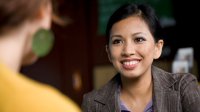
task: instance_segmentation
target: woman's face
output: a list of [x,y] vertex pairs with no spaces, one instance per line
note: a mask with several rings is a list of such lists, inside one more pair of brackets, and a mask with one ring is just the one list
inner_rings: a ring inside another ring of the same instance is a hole
[[111,30],[109,44],[107,47],[107,51],[109,59],[117,70],[119,72],[125,77],[134,78],[142,76],[144,74],[150,74],[151,72],[151,67],[153,60],[159,58],[160,55],[162,50],[163,42],[162,40],[159,40],[158,43],[155,43],[154,39],[148,28],[147,24],[139,17],[135,16],[131,16],[118,22],[114,24]]

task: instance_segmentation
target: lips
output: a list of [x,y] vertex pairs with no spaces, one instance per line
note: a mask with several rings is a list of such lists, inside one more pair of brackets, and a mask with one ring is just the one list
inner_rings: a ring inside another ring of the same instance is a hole
[[128,70],[132,70],[137,66],[140,61],[139,59],[131,59],[133,60],[128,59],[126,60],[121,61],[122,66],[123,68]]

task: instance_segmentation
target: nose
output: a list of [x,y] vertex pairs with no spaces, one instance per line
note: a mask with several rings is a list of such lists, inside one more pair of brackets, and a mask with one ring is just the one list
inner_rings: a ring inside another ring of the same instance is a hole
[[127,57],[135,54],[135,48],[133,44],[133,43],[130,42],[126,42],[123,47],[122,52],[122,56],[126,56]]

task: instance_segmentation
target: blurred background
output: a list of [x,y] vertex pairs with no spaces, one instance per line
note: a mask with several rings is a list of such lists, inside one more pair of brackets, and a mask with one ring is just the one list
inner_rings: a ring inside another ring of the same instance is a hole
[[105,50],[105,29],[107,20],[114,10],[124,3],[129,2],[146,2],[150,4],[155,8],[160,19],[160,21],[164,29],[164,33],[165,45],[163,49],[163,53],[160,59],[155,61],[155,65],[159,66],[164,69],[170,72],[172,71],[172,63],[175,57],[177,50],[180,48],[190,47],[194,49],[194,65],[191,69],[190,72],[196,75],[199,79],[200,56],[199,45],[200,47],[199,35],[200,31],[199,30],[200,23],[199,12],[198,13],[199,7],[197,1],[189,0],[191,1],[177,0],[55,0],[54,6],[56,7],[55,11],[62,20],[59,25],[54,23],[52,25],[52,29],[56,37],[54,47],[49,55],[41,59],[33,65],[25,67],[23,67],[21,71],[29,77],[44,83],[52,85],[71,98],[80,105],[81,105],[83,94],[97,88],[101,87],[105,83],[116,73],[112,66],[109,62]]

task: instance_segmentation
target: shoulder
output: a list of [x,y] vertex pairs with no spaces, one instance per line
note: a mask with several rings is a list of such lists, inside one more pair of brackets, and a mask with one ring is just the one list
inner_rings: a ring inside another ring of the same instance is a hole
[[160,68],[153,66],[152,69],[153,77],[159,80],[164,81],[170,83],[182,83],[186,84],[192,81],[193,81],[197,82],[197,78],[195,77],[196,76],[190,73],[171,73],[164,70]]
[[195,75],[188,73],[171,73],[163,70],[157,67],[153,66],[152,69],[152,71],[154,83],[158,89],[164,89],[169,90],[167,89],[172,89],[176,91],[180,91],[181,92],[185,90],[185,88],[190,86],[193,87],[198,88],[198,82],[196,77],[195,76]]
[[113,96],[117,90],[120,76],[119,75],[118,73],[117,75],[116,75],[107,83],[102,87],[101,88],[96,90],[92,90],[92,91],[85,94],[84,93],[83,99],[82,106],[83,110],[87,109],[86,110],[90,108],[91,109],[96,107],[92,107],[95,106],[95,102],[97,102],[99,104],[106,104],[109,99],[111,99],[111,96]]
[[93,101],[98,93],[98,90],[93,90],[89,92],[84,94],[83,97],[83,102],[89,102]]
[[199,112],[200,110],[200,87],[196,78],[195,75],[188,73],[170,73],[163,70],[159,68],[155,67],[153,67],[152,71],[153,73],[154,87],[156,91],[155,92],[163,91],[167,93],[169,95],[173,93],[177,94],[177,98],[180,99],[181,107],[184,112]]
[[116,74],[112,79],[99,89],[93,90],[92,91],[85,94],[84,96],[87,97],[93,98],[93,96],[100,96],[98,95],[103,96],[104,96],[111,92],[115,92],[118,87],[119,84],[121,79],[120,80],[120,75],[118,74]]
[[[71,112],[81,112],[81,110],[78,104],[75,102],[69,97],[64,94],[56,88],[52,86],[44,84],[41,84],[41,88],[40,89],[39,88],[37,93],[35,93],[35,96],[37,96],[39,102],[38,104],[43,106],[45,109],[46,103],[48,107],[49,106],[50,106],[52,110],[48,110],[48,112],[54,111],[58,111],[62,112],[66,111]],[[37,101],[38,100],[34,101],[37,102]]]
[[185,74],[174,74],[177,75],[177,79],[178,79],[176,83],[177,87],[179,91],[182,103],[183,110],[187,112],[195,112],[200,111],[200,87],[198,83],[197,79],[193,74],[187,73],[183,73]]

